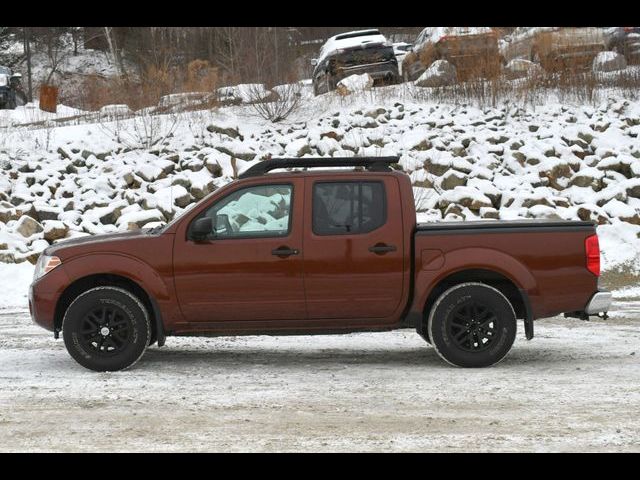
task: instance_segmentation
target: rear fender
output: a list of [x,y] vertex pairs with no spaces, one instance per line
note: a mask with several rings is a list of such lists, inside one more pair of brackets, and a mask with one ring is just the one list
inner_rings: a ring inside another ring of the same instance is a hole
[[525,302],[529,302],[531,297],[537,296],[538,289],[536,280],[528,268],[514,257],[496,250],[485,248],[464,248],[443,254],[444,260],[437,269],[425,270],[423,266],[420,251],[416,252],[416,265],[415,296],[412,311],[422,311],[431,291],[444,279],[452,274],[466,270],[479,269],[492,271],[500,274],[510,280],[521,293],[526,293],[527,297]]

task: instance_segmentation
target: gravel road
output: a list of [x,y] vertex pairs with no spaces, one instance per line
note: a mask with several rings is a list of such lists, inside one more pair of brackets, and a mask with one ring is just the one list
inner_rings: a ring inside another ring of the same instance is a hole
[[557,317],[536,323],[536,339],[526,342],[521,326],[513,350],[503,362],[492,368],[473,370],[450,368],[412,331],[325,336],[197,338],[169,338],[165,347],[152,347],[131,371],[98,374],[83,369],[67,355],[63,342],[32,324],[25,310],[0,310],[0,451],[486,451],[640,451],[640,299],[620,294],[611,319],[585,322]]

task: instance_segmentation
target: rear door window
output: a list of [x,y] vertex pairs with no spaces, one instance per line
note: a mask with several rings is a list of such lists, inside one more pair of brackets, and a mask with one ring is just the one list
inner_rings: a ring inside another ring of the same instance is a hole
[[382,182],[319,182],[314,184],[313,191],[313,218],[312,227],[315,235],[339,235],[368,233],[384,225],[386,221],[386,202],[384,186]]

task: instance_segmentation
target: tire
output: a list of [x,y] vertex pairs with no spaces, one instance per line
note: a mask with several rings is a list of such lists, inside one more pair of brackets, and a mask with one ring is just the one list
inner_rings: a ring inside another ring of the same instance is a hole
[[15,102],[16,106],[23,106],[27,104],[28,100],[26,94],[23,92],[19,90],[15,92]]
[[96,287],[81,294],[72,302],[65,313],[62,324],[63,338],[68,352],[79,364],[88,369],[96,371],[117,371],[131,367],[142,357],[151,339],[151,331],[148,313],[141,301],[129,292],[119,287]]
[[428,317],[428,333],[431,343],[440,357],[451,365],[468,368],[486,367],[497,364],[508,354],[514,342],[517,328],[515,312],[510,302],[499,290],[485,284],[473,282],[456,285],[444,292],[435,302]]
[[9,95],[9,98],[6,104],[6,108],[12,110],[14,110],[17,106],[16,100],[15,93]]

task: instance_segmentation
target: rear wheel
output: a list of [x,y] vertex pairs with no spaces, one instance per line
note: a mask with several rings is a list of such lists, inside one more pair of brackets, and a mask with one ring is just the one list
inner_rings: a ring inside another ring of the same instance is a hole
[[472,282],[457,285],[444,292],[435,302],[428,318],[428,334],[432,344],[439,356],[452,365],[462,367],[486,367],[496,364],[506,356],[514,343],[516,331],[516,317],[512,306],[506,297],[498,290],[485,284]]
[[62,327],[65,345],[70,355],[80,364],[86,368],[97,371],[116,371],[130,367],[142,357],[151,338],[151,331],[148,313],[140,300],[129,292],[121,288],[113,287],[96,287],[81,294],[69,306],[64,317]]

